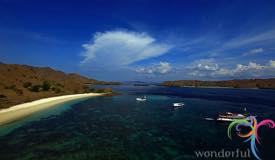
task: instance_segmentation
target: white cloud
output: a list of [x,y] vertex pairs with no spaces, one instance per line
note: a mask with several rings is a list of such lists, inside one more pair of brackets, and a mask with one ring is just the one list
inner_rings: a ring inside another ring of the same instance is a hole
[[170,72],[172,68],[170,64],[171,63],[165,62],[160,62],[160,63],[157,67],[157,71],[162,74],[169,73]]
[[166,74],[170,72],[171,72],[172,68],[173,67],[169,64],[171,63],[165,62],[160,62],[157,64],[155,64],[151,66],[147,67],[141,67],[135,70],[136,72],[146,74]]
[[233,78],[248,77],[246,78],[256,77],[275,76],[275,60],[271,60],[267,63],[262,65],[254,62],[249,62],[247,65],[243,64],[237,64],[236,67],[232,68],[219,67],[219,65],[213,61],[207,61],[209,62],[203,64],[201,63],[194,67],[189,68],[188,73],[188,75],[198,77],[214,78],[221,77],[229,77]]
[[257,48],[250,50],[244,53],[243,52],[243,56],[254,55],[260,53],[261,53],[265,50],[262,48]]
[[235,38],[231,40],[224,44],[223,43],[223,48],[229,49],[230,48],[238,48],[242,46],[250,45],[255,44],[266,43],[271,41],[274,42],[275,38],[275,29],[272,29],[261,33],[250,35],[243,35],[237,38]]
[[250,70],[258,70],[268,67],[268,66],[261,65],[253,62],[249,62],[248,65],[244,65],[240,64],[237,65],[235,70],[234,71],[236,72],[240,72]]
[[214,71],[219,69],[219,65],[217,64],[213,58],[208,58],[210,59],[200,59],[193,62],[193,65],[191,65],[191,68],[202,71]]
[[258,64],[254,62],[250,62],[246,65],[241,64],[237,64],[235,68],[231,69],[221,68],[221,69],[217,71],[212,73],[212,75],[220,76],[218,75],[227,76],[239,76],[244,75],[253,76],[251,77],[256,76],[275,75],[275,61],[271,60],[270,59],[269,63],[268,63],[264,65]]
[[270,67],[275,68],[275,60],[270,60],[269,63]]
[[200,64],[202,63],[198,64],[197,68],[198,66],[198,69],[203,70],[210,71],[214,71],[219,69],[219,65],[217,64]]
[[171,46],[163,43],[158,43],[154,38],[150,36],[145,33],[134,32],[119,30],[112,31],[108,31],[103,33],[96,33],[90,42],[86,44],[82,44],[85,51],[83,55],[85,57],[81,64],[85,64],[89,63],[94,64],[98,66],[109,67],[113,67],[126,66],[135,62],[143,60],[154,57],[157,57],[166,53],[172,48]]
[[212,73],[213,76],[218,76],[216,75],[223,76],[233,76],[233,72],[229,69],[224,68],[220,68],[220,69]]

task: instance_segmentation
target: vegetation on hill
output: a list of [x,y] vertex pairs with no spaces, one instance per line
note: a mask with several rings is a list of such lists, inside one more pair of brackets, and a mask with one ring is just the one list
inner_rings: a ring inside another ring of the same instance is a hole
[[[47,97],[70,94],[85,93],[93,91],[88,88],[92,84],[120,84],[116,82],[110,82],[98,81],[94,79],[90,79],[79,75],[74,73],[72,74],[67,74],[63,72],[54,70],[48,67],[35,67],[24,65],[9,64],[5,64],[1,63],[0,66],[0,109],[9,107],[13,105],[19,104],[25,102],[31,101]],[[110,90],[107,91],[110,92]]]
[[170,81],[166,81],[160,84],[163,86],[178,87],[191,87],[189,86],[196,87],[223,87],[242,88],[250,88],[269,89],[275,89],[275,78],[270,78],[272,79],[248,79],[236,80],[218,81],[208,81],[190,80],[184,80]]

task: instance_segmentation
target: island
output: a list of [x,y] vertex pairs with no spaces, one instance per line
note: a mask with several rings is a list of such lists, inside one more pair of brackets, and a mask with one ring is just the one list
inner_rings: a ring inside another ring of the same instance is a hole
[[275,89],[275,78],[271,78],[267,79],[240,79],[230,80],[216,81],[212,81],[192,80],[182,80],[170,81],[166,81],[160,84],[161,86],[178,87],[219,87],[238,88],[248,88],[267,89]]
[[89,93],[89,92],[98,93],[109,93],[113,90],[109,88],[95,90],[90,87],[92,85],[114,85],[121,84],[118,82],[110,82],[100,81],[82,76],[78,74],[74,73],[65,73],[61,71],[58,71],[48,67],[36,67],[25,65],[12,64],[8,64],[0,63],[0,110],[14,106],[20,104],[25,103],[44,98],[76,94]]
[[94,89],[91,85],[117,85],[121,83],[117,82],[110,82],[100,81],[93,79],[88,78],[75,73],[65,73],[61,71],[58,71],[48,67],[36,67],[25,65],[12,64],[8,64],[0,63],[0,125],[4,125],[20,119],[25,117],[35,112],[49,108],[65,102],[72,101],[78,99],[83,99],[96,96],[109,95],[115,94],[111,88]]

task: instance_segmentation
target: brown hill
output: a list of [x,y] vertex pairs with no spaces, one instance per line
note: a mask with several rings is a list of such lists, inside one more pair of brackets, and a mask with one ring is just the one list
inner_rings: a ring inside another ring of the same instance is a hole
[[160,84],[163,86],[182,87],[186,87],[190,86],[195,87],[223,87],[242,88],[250,88],[269,89],[275,89],[275,78],[272,78],[268,79],[248,79],[236,80],[218,81],[208,81],[190,80],[184,80],[170,81],[166,81]]
[[87,78],[74,73],[72,74],[67,74],[63,72],[54,70],[48,67],[35,67],[24,65],[10,64],[6,64],[0,63],[0,108],[6,108],[13,105],[34,100],[46,97],[50,97],[60,95],[72,94],[88,92],[88,84],[108,84],[108,82],[99,81],[92,79]]

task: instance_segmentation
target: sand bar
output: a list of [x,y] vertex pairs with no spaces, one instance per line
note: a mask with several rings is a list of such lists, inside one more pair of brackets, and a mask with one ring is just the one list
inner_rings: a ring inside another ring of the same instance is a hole
[[27,116],[33,113],[47,108],[52,107],[58,104],[59,104],[73,100],[85,98],[102,95],[103,94],[95,93],[87,93],[83,94],[78,94],[59,96],[55,97],[45,98],[38,100],[13,106],[9,108],[1,110],[0,111],[0,126],[14,121],[18,120]]

